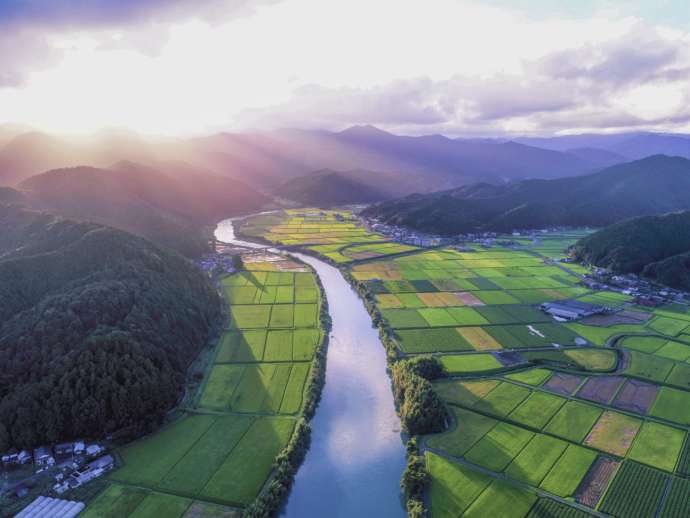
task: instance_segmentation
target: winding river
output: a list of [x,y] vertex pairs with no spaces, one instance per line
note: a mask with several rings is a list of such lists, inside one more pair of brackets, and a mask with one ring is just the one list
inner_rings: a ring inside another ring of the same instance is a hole
[[[400,435],[400,423],[395,411],[386,364],[385,351],[362,301],[336,268],[318,259],[299,253],[290,254],[312,266],[319,276],[324,287],[333,324],[328,351],[326,381],[320,404],[312,421],[312,440],[310,449],[296,477],[292,491],[281,515],[291,518],[314,517],[370,517],[393,518],[406,516],[400,498],[399,481],[405,465],[405,452]],[[266,248],[262,245],[235,239],[232,220],[225,220],[215,229],[218,241],[256,248]]]

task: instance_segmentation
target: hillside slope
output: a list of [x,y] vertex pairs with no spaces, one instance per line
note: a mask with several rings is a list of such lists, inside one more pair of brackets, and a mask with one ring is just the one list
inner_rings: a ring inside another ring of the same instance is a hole
[[528,180],[505,185],[477,184],[426,195],[416,195],[383,203],[369,209],[364,213],[390,223],[399,224],[431,232],[447,234],[475,231],[496,231],[553,226],[603,226],[635,216],[658,214],[690,208],[690,159],[657,155],[637,161],[616,165],[590,175],[551,180]]
[[384,178],[392,176],[368,171],[357,171],[341,172],[330,170],[321,170],[310,174],[292,179],[273,190],[277,196],[301,203],[303,205],[324,207],[354,203],[369,203],[389,199],[394,196],[383,191]]
[[125,439],[151,430],[177,401],[183,386],[186,370],[208,337],[210,328],[220,313],[217,292],[197,268],[177,254],[162,249],[141,238],[92,223],[80,223],[16,207],[0,206],[0,325],[0,452],[11,446],[28,447],[45,442],[110,434]]
[[574,258],[602,267],[608,268],[617,273],[632,273],[641,274],[669,286],[690,289],[690,210],[657,216],[649,216],[630,219],[598,231],[580,240],[573,248]]
[[207,250],[207,240],[202,227],[214,224],[220,219],[256,210],[266,201],[265,197],[243,183],[211,174],[181,163],[164,163],[157,169],[130,162],[121,162],[108,169],[81,167],[53,170],[27,179],[19,185],[31,207],[74,219],[94,221],[134,233],[189,256],[196,256]]

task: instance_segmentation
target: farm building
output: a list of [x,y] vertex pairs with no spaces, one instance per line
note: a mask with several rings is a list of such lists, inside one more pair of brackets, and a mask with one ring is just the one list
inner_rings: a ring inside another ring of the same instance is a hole
[[98,444],[91,444],[87,446],[85,451],[88,456],[94,457],[100,454],[105,451],[105,448]]
[[44,466],[55,465],[55,460],[51,448],[47,446],[42,446],[34,449],[34,463],[40,466]]
[[85,503],[40,496],[19,513],[16,518],[52,517],[71,518],[78,515],[85,507]]
[[54,449],[55,455],[56,457],[60,457],[69,456],[73,454],[74,448],[74,444],[70,442],[66,443],[57,444]]
[[541,304],[541,310],[558,319],[569,320],[575,320],[602,313],[607,310],[605,307],[575,300],[564,300],[555,302],[548,302]]

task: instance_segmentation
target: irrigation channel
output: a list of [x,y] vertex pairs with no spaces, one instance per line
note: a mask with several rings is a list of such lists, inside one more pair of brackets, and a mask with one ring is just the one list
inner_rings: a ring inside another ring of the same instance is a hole
[[[320,404],[312,421],[311,447],[296,477],[292,491],[281,515],[290,518],[371,516],[393,518],[405,516],[400,496],[399,481],[405,465],[405,451],[400,435],[400,423],[395,411],[386,364],[385,351],[363,302],[335,267],[305,254],[289,252],[293,256],[312,266],[318,275],[326,292],[332,324],[327,360],[326,382]],[[254,248],[268,247],[236,239],[232,220],[224,220],[218,226],[214,235],[221,242]]]

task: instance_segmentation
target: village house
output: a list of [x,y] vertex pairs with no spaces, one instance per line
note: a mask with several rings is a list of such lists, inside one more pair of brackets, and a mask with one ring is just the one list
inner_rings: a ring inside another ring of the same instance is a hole
[[56,457],[60,458],[61,457],[67,457],[72,455],[74,450],[74,443],[69,442],[65,443],[57,444],[54,448],[54,452]]
[[53,456],[53,452],[49,446],[42,446],[34,449],[34,464],[38,466],[51,466],[55,464],[55,459]]

